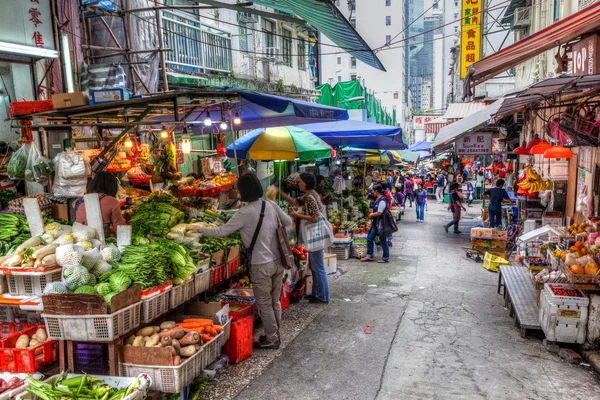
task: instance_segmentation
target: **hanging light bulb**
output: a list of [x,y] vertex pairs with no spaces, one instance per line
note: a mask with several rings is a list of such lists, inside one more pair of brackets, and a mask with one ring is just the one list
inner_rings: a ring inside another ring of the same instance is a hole
[[533,139],[528,142],[526,146],[527,149],[529,150],[536,145],[537,145],[542,142],[538,134],[535,134]]
[[222,130],[226,130],[228,127],[228,125],[226,121],[222,121],[220,124],[220,129]]
[[529,153],[528,149],[526,147],[526,143],[527,142],[523,141],[522,145],[518,147],[513,150],[513,154],[522,155],[528,155]]
[[207,111],[206,114],[206,116],[204,120],[204,124],[205,126],[209,126],[212,125],[212,121],[210,117],[210,111]]
[[537,144],[530,148],[530,154],[535,155],[543,155],[548,149],[552,148],[552,145],[548,142],[546,140],[542,140],[541,142]]
[[164,139],[168,138],[168,132],[165,126],[166,125],[162,125],[162,128],[160,132],[160,136],[163,140]]
[[573,154],[571,150],[562,146],[562,144],[558,144],[550,148],[545,152],[543,157],[549,159],[547,158],[563,159],[561,158],[569,159],[573,157]]
[[189,154],[191,151],[191,142],[190,137],[186,134],[185,134],[181,136],[181,149],[184,154]]
[[240,119],[239,114],[237,111],[234,118],[234,125],[240,125],[241,123],[241,117]]
[[133,143],[130,137],[128,135],[124,143],[124,147],[128,148],[132,148],[133,147]]

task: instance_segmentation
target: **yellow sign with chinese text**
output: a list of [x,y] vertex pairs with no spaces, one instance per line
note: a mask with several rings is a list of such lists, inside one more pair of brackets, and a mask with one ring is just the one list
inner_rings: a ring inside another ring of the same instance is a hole
[[484,0],[462,0],[461,9],[461,19],[460,66],[460,78],[463,79],[465,78],[470,65],[480,60],[482,51],[482,34],[481,29],[483,18]]

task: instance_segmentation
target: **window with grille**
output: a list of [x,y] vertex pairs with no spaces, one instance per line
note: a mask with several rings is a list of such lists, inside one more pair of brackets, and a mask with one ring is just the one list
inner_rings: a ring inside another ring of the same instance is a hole
[[282,47],[283,61],[285,65],[292,66],[292,32],[286,29],[282,29]]
[[274,22],[263,18],[261,24],[262,24],[264,53],[271,55],[275,55],[275,39],[274,34],[275,26]]
[[351,66],[352,68],[356,68],[357,62],[357,61],[356,57],[351,57]]
[[297,46],[297,50],[298,68],[302,70],[306,70],[307,68],[306,46],[306,44],[304,40],[303,39],[299,39]]
[[385,3],[386,7],[392,6],[391,5],[391,0],[385,0]]
[[385,22],[386,26],[390,26],[391,24],[391,16],[386,16],[385,18]]

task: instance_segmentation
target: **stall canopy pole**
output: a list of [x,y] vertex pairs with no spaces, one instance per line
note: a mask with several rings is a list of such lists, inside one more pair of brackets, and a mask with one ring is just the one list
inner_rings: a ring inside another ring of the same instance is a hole
[[[239,130],[232,130],[232,142],[234,154],[235,164],[235,174],[239,176],[239,173],[237,155],[236,147],[235,143],[237,139],[239,134]],[[234,122],[234,120],[232,117],[232,112],[230,107],[229,110],[229,118],[230,126],[233,126]]]

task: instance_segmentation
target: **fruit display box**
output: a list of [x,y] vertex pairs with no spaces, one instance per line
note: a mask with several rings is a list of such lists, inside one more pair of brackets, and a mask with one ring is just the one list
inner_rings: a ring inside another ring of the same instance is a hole
[[539,320],[547,340],[568,343],[576,343],[581,344],[585,342],[588,313],[589,299],[579,290],[568,284],[546,283],[540,297]]

